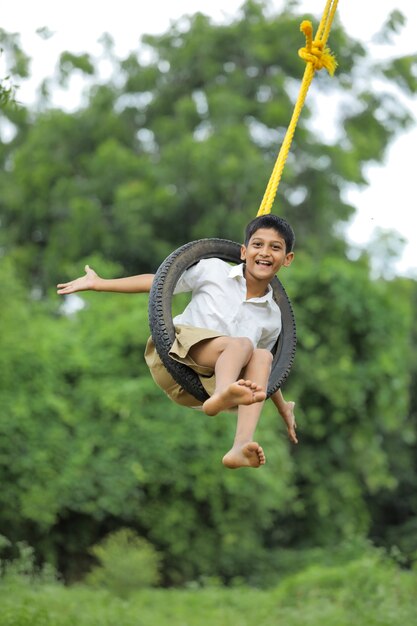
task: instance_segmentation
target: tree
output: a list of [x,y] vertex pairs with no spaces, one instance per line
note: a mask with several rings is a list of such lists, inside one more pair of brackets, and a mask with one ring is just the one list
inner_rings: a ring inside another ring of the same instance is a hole
[[[295,53],[300,45],[299,19],[290,3],[280,15],[267,15],[265,3],[248,0],[233,23],[216,26],[202,13],[183,19],[161,36],[144,36],[142,43],[149,53],[144,61],[140,52],[120,61],[113,56],[110,38],[104,38],[105,53],[113,61],[115,80],[103,85],[93,58],[64,52],[59,62],[64,83],[74,70],[87,76],[86,105],[73,113],[50,110],[47,105],[52,82],[47,80],[42,107],[28,126],[27,115],[8,114],[16,129],[16,138],[2,149],[2,162],[8,165],[0,180],[3,191],[0,207],[4,232],[2,244],[18,258],[22,272],[44,288],[63,276],[63,250],[71,262],[99,249],[106,257],[122,263],[127,272],[152,270],[175,247],[191,239],[214,235],[241,240],[243,225],[255,215],[292,110],[294,82],[299,85],[304,65]],[[347,183],[364,184],[363,166],[371,161],[380,161],[391,138],[411,120],[405,109],[387,93],[393,84],[414,91],[412,59],[398,59],[381,67],[367,58],[366,51],[335,24],[330,40],[339,60],[339,70],[333,80],[321,72],[316,79],[316,90],[334,93],[342,100],[335,141],[323,143],[312,117],[313,100],[308,100],[298,127],[280,188],[277,210],[294,224],[299,247],[320,256],[345,252],[345,245],[333,225],[349,218],[355,209],[343,200],[341,192]],[[373,90],[373,82],[359,80],[361,70],[386,87]]]
[[[394,499],[400,477],[406,466],[412,474],[415,425],[409,414],[409,390],[411,385],[413,296],[415,287],[412,281],[398,279],[394,281],[373,280],[369,278],[364,259],[352,264],[334,256],[315,263],[294,263],[291,280],[291,291],[297,319],[299,345],[295,367],[290,379],[293,395],[302,399],[302,411],[306,411],[304,428],[300,427],[300,439],[304,442],[295,452],[297,483],[300,487],[300,511],[298,515],[301,525],[290,525],[297,543],[302,535],[305,545],[338,541],[343,537],[369,532],[381,513],[375,505],[383,493],[388,501]],[[396,472],[393,451],[402,449],[402,456]]]
[[1,325],[4,335],[0,360],[1,456],[0,532],[15,541],[24,538],[36,546],[39,555],[55,563],[71,580],[88,565],[87,550],[104,535],[125,525],[133,528],[164,554],[164,582],[178,583],[204,576],[221,576],[229,580],[238,574],[254,581],[265,581],[277,565],[280,551],[337,541],[355,534],[365,535],[389,521],[383,509],[412,478],[415,426],[406,419],[408,394],[412,311],[409,282],[371,281],[362,262],[352,263],[329,257],[318,266],[302,261],[291,270],[291,289],[299,330],[299,347],[296,364],[285,391],[299,402],[300,446],[290,452],[274,411],[266,410],[257,434],[267,449],[268,470],[248,475],[221,470],[220,458],[233,437],[234,417],[223,415],[213,420],[174,405],[153,385],[142,358],[147,329],[145,296],[89,294],[86,307],[74,316],[56,316],[55,307],[28,298],[8,263],[3,265],[0,282],[2,293]]
[[[4,487],[0,494],[0,532],[14,542],[23,538],[36,547],[38,556],[55,564],[70,580],[80,575],[89,563],[88,549],[106,534],[120,527],[132,527],[164,554],[164,581],[180,583],[203,575],[233,577],[237,566],[241,575],[261,576],[263,565],[253,566],[256,555],[263,551],[263,534],[270,526],[272,514],[288,504],[292,492],[291,464],[285,440],[271,420],[265,426],[266,434],[276,444],[271,446],[270,463],[275,472],[259,473],[249,485],[244,474],[222,471],[221,458],[233,439],[234,417],[208,421],[200,412],[187,411],[169,401],[153,383],[142,358],[148,331],[146,297],[112,296],[102,299],[99,294],[89,294],[88,305],[75,316],[59,315],[49,304],[29,299],[8,262],[0,266],[2,307],[0,318],[4,338],[0,359],[0,479]],[[248,501],[257,500],[257,507],[248,507]]]
[[[295,308],[299,339],[296,363],[285,391],[298,401],[301,445],[291,453],[273,414],[267,410],[259,430],[268,453],[268,471],[252,474],[218,472],[218,460],[232,438],[233,424],[225,415],[212,421],[173,405],[153,386],[141,357],[149,329],[144,298],[89,294],[77,315],[64,314],[52,292],[54,283],[79,272],[87,259],[103,276],[154,270],[173,247],[193,238],[214,235],[240,239],[244,223],[254,215],[292,109],[292,84],[299,80],[303,65],[291,51],[299,47],[298,20],[290,5],[279,15],[266,15],[264,2],[248,1],[235,21],[218,27],[201,14],[182,20],[161,37],[144,37],[151,60],[135,55],[113,62],[118,81],[101,84],[93,58],[64,52],[61,59],[62,82],[76,70],[87,76],[86,104],[70,114],[48,106],[48,80],[38,110],[8,109],[2,113],[16,130],[12,140],[0,145],[1,297],[0,408],[0,531],[14,541],[24,538],[36,547],[38,556],[55,562],[70,580],[87,567],[89,548],[110,532],[126,526],[154,545],[163,555],[164,582],[177,583],[205,576],[221,576],[228,581],[238,574],[256,583],[277,569],[282,551],[333,542],[356,533],[392,542],[403,528],[411,528],[416,505],[400,506],[395,498],[412,493],[415,483],[415,421],[407,419],[410,385],[414,379],[412,314],[414,281],[371,279],[366,256],[352,262],[345,257],[345,244],[333,227],[353,212],[340,195],[346,183],[363,183],[362,168],[369,160],[381,160],[389,141],[410,118],[398,105],[393,116],[389,98],[354,77],[362,63],[389,88],[394,82],[413,90],[412,63],[399,59],[383,68],[372,65],[363,49],[336,24],[330,41],[342,67],[332,83],[325,75],[317,77],[317,88],[332,89],[344,97],[337,140],[324,143],[314,129],[311,100],[302,115],[280,190],[279,211],[290,219],[297,233],[297,261],[284,281]],[[411,538],[404,545],[410,555],[415,546]],[[105,40],[106,53],[111,56],[111,41]],[[396,511],[394,524],[387,511]]]
[[19,39],[16,34],[9,34],[0,27],[0,57],[3,56],[3,58],[6,74],[0,77],[0,110],[6,108],[7,105],[16,104],[16,85],[14,84],[13,77],[19,78],[28,76],[28,63],[29,59],[21,49]]

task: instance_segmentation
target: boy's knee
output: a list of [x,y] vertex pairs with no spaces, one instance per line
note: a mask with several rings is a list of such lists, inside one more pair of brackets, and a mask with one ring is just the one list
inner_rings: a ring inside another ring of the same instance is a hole
[[265,363],[271,365],[273,360],[273,356],[271,352],[267,349],[257,348],[254,352],[254,356],[255,356],[260,360]]
[[255,349],[252,342],[249,338],[245,337],[237,337],[233,339],[235,343],[241,350],[246,352],[249,357],[255,350]]

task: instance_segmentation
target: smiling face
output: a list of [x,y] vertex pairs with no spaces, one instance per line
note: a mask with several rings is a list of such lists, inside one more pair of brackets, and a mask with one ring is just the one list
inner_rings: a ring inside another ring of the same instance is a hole
[[286,253],[286,245],[284,239],[275,229],[269,228],[259,228],[251,237],[247,245],[241,247],[241,259],[246,262],[245,276],[247,281],[269,282],[282,266],[286,267],[290,265],[294,256],[293,252]]

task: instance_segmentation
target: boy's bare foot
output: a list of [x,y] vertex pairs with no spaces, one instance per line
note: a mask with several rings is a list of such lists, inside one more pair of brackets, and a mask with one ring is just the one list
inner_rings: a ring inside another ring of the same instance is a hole
[[296,402],[290,401],[286,403],[285,408],[280,409],[280,413],[287,427],[289,439],[294,443],[298,443],[296,432],[297,427],[294,413],[295,403]]
[[248,442],[244,444],[234,445],[230,451],[222,458],[222,464],[231,469],[236,469],[242,467],[252,467],[256,468],[265,464],[266,460],[263,449],[257,442]]
[[215,416],[220,412],[234,407],[240,405],[249,405],[258,402],[264,401],[266,397],[265,391],[258,385],[249,380],[240,379],[236,382],[229,385],[226,389],[219,393],[216,393],[204,402],[202,409],[208,416]]

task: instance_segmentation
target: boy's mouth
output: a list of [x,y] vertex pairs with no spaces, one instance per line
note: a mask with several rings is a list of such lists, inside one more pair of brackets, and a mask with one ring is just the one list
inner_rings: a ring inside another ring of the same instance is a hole
[[258,265],[269,267],[272,266],[272,262],[264,260],[258,260],[254,262]]

